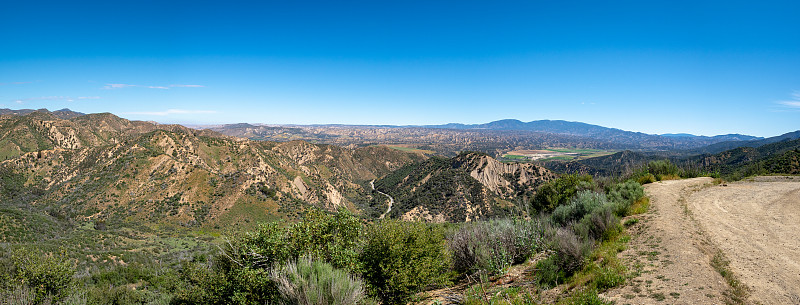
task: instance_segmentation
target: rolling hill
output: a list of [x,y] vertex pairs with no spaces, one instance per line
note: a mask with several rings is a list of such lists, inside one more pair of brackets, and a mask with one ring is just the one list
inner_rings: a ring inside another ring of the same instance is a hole
[[760,139],[757,139],[745,141],[726,141],[713,144],[707,146],[689,150],[682,152],[684,156],[687,155],[714,154],[741,147],[757,147],[786,140],[791,140],[800,138],[800,130],[792,132],[786,133],[778,136]]
[[[130,226],[171,226],[221,228],[237,225],[248,225],[259,220],[291,218],[309,206],[332,211],[343,207],[366,217],[382,207],[371,207],[372,191],[367,183],[411,162],[426,159],[421,155],[377,146],[352,149],[329,145],[317,145],[299,141],[281,143],[244,140],[175,125],[159,125],[125,120],[109,114],[89,114],[66,120],[60,119],[47,112],[34,112],[24,115],[3,116],[0,120],[0,143],[5,161],[0,162],[2,207],[9,210],[32,209],[73,224],[102,221],[115,229]],[[6,238],[25,235],[5,234]],[[25,224],[20,218],[12,223]]]
[[800,170],[798,163],[798,153],[800,150],[800,139],[791,139],[785,138],[779,141],[761,145],[756,147],[740,147],[714,154],[706,154],[686,159],[691,163],[696,164],[707,172],[718,172],[723,175],[733,178],[739,178],[753,175],[774,174],[798,174]]

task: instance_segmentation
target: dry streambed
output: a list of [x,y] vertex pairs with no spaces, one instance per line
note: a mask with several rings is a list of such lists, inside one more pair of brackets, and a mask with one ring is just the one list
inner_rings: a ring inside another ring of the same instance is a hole
[[606,297],[620,304],[719,304],[728,301],[734,290],[711,263],[720,253],[731,262],[727,269],[750,290],[744,303],[779,304],[800,304],[800,215],[800,177],[768,177],[722,185],[713,185],[710,178],[702,178],[668,181],[647,185],[646,190],[651,199],[651,212],[637,217],[641,220],[631,228],[633,237],[627,250],[620,253],[636,276],[624,286],[605,293]]

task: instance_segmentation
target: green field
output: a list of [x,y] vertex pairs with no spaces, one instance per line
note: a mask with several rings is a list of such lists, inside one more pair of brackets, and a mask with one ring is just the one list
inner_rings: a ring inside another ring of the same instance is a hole
[[579,160],[613,154],[615,151],[597,149],[573,148],[549,148],[547,149],[537,150],[527,154],[525,150],[519,151],[512,151],[499,157],[498,160],[502,162],[516,162],[539,161],[565,161]]
[[539,161],[570,161],[576,159],[576,157],[572,156],[558,156],[554,157],[539,159]]
[[401,146],[397,145],[381,145],[389,148],[406,152],[418,153],[427,154],[432,154],[436,152],[429,150],[424,150],[412,147]]

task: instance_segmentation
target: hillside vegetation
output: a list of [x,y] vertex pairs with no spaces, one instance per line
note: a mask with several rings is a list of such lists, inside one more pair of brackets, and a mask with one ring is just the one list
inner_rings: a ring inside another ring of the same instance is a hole
[[[629,239],[620,219],[646,211],[648,204],[641,184],[704,175],[735,177],[767,173],[798,173],[800,154],[800,140],[785,140],[753,148],[743,147],[717,154],[667,160],[662,157],[630,151],[564,163],[543,163],[565,174],[558,174],[537,163],[500,162],[483,152],[460,152],[452,157],[433,156],[407,145],[389,147],[364,143],[344,147],[300,141],[272,142],[235,138],[207,130],[126,120],[110,114],[82,114],[66,111],[7,111],[0,115],[0,291],[0,304],[316,304],[403,304],[428,298],[442,301],[446,297],[466,304],[605,303],[599,295],[628,281],[631,271],[617,257]],[[433,293],[457,285],[457,292]],[[636,218],[626,218],[625,225],[636,224]]]
[[392,217],[410,220],[444,221],[455,222],[490,218],[511,214],[519,208],[521,203],[531,196],[539,185],[555,177],[548,169],[532,164],[501,163],[485,154],[468,152],[452,158],[433,157],[425,161],[409,164],[376,181],[376,188],[393,196],[396,202],[392,212]]

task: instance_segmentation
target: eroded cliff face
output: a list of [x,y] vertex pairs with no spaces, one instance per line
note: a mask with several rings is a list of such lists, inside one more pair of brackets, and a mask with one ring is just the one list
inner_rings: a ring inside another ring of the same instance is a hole
[[395,198],[396,204],[392,211],[392,215],[406,219],[414,219],[430,221],[470,221],[508,214],[519,204],[534,194],[538,186],[555,177],[554,173],[539,165],[520,163],[502,163],[487,155],[479,153],[463,153],[451,159],[433,158],[418,164],[410,165],[399,170],[376,182],[377,187]]
[[509,199],[518,195],[519,191],[532,191],[531,187],[533,187],[542,181],[551,179],[556,176],[544,167],[528,163],[502,163],[491,157],[486,155],[471,153],[473,154],[463,154],[455,158],[454,163],[468,171],[471,177],[475,178],[479,182],[485,187],[505,199]]

